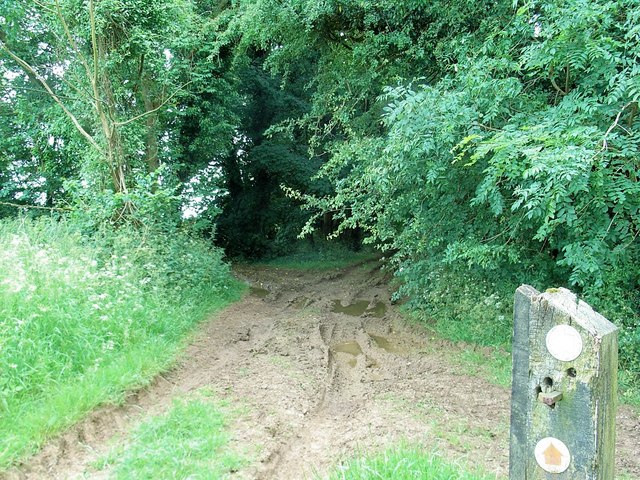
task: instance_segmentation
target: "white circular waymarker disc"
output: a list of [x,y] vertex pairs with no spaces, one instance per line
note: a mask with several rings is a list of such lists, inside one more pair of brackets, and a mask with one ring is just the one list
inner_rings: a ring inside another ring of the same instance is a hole
[[549,352],[552,356],[558,360],[567,362],[575,360],[582,353],[583,347],[583,343],[580,334],[575,328],[568,325],[558,325],[549,330],[546,336],[546,345]]
[[571,456],[569,451],[565,444],[562,441],[552,437],[548,437],[539,441],[535,448],[535,457],[538,464],[544,471],[551,473],[562,473],[569,467],[571,460]]

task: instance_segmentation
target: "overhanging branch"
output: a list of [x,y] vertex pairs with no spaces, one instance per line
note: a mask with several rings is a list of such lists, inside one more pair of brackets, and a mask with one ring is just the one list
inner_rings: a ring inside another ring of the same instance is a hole
[[50,86],[45,78],[28,63],[9,49],[5,42],[0,40],[0,50],[5,51],[9,57],[15,61],[24,71],[36,78],[42,85],[48,94],[60,107],[81,134],[97,151],[102,152],[102,149],[96,141],[80,124],[75,116],[66,106]]
[[168,102],[193,81],[189,81],[179,87],[164,101],[157,107],[151,110],[145,112],[132,118],[125,121],[119,122],[113,122],[117,126],[124,126],[134,122],[154,113],[159,110],[163,108]]

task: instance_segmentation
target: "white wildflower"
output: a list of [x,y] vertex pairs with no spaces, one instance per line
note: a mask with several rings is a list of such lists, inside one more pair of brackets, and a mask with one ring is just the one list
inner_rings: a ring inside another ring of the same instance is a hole
[[35,255],[35,259],[42,265],[45,266],[49,264],[49,256],[47,251],[43,249],[42,250],[38,250]]
[[23,290],[24,286],[24,285],[20,280],[22,279],[18,278],[6,278],[0,283],[5,286],[6,286],[7,290],[12,293],[18,293]]

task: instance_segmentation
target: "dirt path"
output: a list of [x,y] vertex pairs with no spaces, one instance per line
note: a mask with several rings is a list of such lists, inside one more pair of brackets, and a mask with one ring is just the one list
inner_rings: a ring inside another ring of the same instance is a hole
[[[45,448],[38,456],[8,475],[7,479],[56,478],[105,478],[108,473],[92,471],[91,462],[125,437],[128,430],[146,415],[164,411],[174,398],[206,386],[248,408],[232,426],[235,446],[255,459],[251,465],[234,475],[240,479],[282,480],[312,478],[315,473],[323,474],[340,459],[352,456],[355,452],[383,447],[403,440],[416,441],[435,447],[456,459],[466,459],[504,477],[508,466],[508,430],[509,392],[477,377],[465,375],[464,368],[451,361],[452,352],[459,348],[432,338],[422,328],[406,324],[390,304],[385,278],[374,262],[340,271],[304,272],[248,267],[236,268],[237,274],[254,286],[250,294],[205,325],[179,365],[144,391],[132,396],[124,407],[102,409]],[[620,408],[618,424],[618,467],[640,479],[640,420],[629,408]]]

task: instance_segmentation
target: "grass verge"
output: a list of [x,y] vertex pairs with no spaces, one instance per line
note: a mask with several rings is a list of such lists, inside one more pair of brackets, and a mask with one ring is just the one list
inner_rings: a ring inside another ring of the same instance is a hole
[[126,391],[146,385],[157,374],[170,366],[196,324],[212,313],[239,298],[244,287],[232,279],[219,251],[184,233],[176,232],[172,236],[148,235],[126,230],[85,237],[63,220],[45,219],[31,221],[0,222],[0,318],[0,392],[0,471],[33,453],[50,437],[76,422],[99,404],[121,401]]
[[428,452],[416,447],[408,446],[400,446],[385,451],[376,455],[364,456],[353,459],[336,468],[329,476],[329,480],[381,480],[385,479],[394,480],[493,480],[497,477],[474,471],[464,466],[449,462],[436,453]]
[[144,422],[135,429],[126,445],[114,450],[97,465],[100,470],[108,469],[111,479],[159,479],[163,478],[216,479],[224,478],[228,473],[236,471],[244,464],[244,460],[237,454],[229,449],[229,436],[226,430],[228,411],[227,405],[212,398],[205,391],[196,398],[176,400],[170,410],[163,415],[153,417]]

